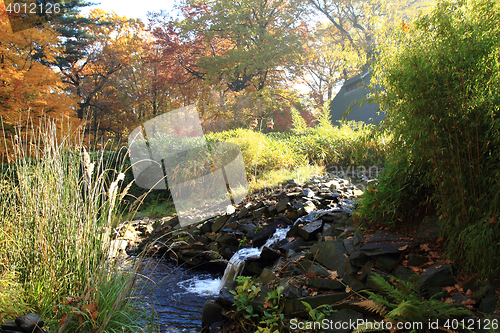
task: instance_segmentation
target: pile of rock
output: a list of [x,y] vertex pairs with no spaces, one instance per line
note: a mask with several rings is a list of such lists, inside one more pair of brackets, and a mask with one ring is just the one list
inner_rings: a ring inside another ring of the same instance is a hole
[[30,313],[30,314],[18,316],[15,320],[7,321],[4,323],[0,324],[0,333],[51,333],[41,328],[44,326],[44,322],[39,315],[34,313]]
[[[366,178],[357,179],[356,185],[335,175],[314,178],[302,185],[292,179],[281,188],[263,191],[247,197],[234,211],[184,229],[180,228],[175,217],[161,219],[156,221],[134,221],[122,230],[143,230],[153,239],[160,237],[161,241],[137,243],[132,246],[138,249],[146,248],[153,255],[165,255],[187,265],[219,264],[223,267],[239,248],[249,246],[260,247],[273,235],[277,228],[290,227],[286,238],[262,250],[260,257],[247,260],[242,275],[255,276],[262,287],[255,305],[263,305],[267,293],[281,285],[285,299],[284,313],[290,317],[308,318],[303,301],[315,308],[324,304],[332,305],[336,311],[327,319],[334,322],[373,318],[373,314],[356,304],[359,300],[354,293],[377,288],[373,280],[375,273],[390,281],[392,275],[407,282],[416,274],[420,275],[418,285],[424,296],[429,298],[440,293],[439,298],[447,302],[466,306],[479,317],[490,314],[489,318],[500,321],[500,316],[491,313],[496,310],[498,301],[494,286],[490,284],[477,284],[475,279],[463,284],[457,283],[454,274],[459,270],[450,262],[441,259],[437,251],[442,241],[437,217],[425,220],[408,236],[380,230],[371,235],[365,235],[355,226],[351,216],[355,203],[354,199],[361,194],[360,185],[366,186],[371,181]],[[205,327],[217,330],[224,318],[224,313],[234,301],[231,293],[224,288],[216,301],[207,301],[203,315]]]

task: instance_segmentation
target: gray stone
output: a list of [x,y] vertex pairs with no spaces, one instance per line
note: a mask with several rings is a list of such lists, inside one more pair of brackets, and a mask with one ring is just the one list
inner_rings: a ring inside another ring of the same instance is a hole
[[392,255],[388,254],[390,255],[384,255],[378,256],[375,263],[375,267],[379,269],[387,272],[391,272],[396,264],[399,258],[399,255]]
[[212,300],[206,300],[203,307],[202,318],[202,328],[209,327],[214,323],[225,319],[222,313],[223,308]]
[[[455,304],[461,305],[462,303],[463,302],[468,300],[469,298],[465,295],[461,293],[456,293],[458,294],[453,295],[452,299],[453,299]],[[443,297],[445,297],[444,295]]]
[[452,271],[452,267],[447,264],[446,265],[432,266],[428,268],[425,272],[421,274],[419,282],[419,286],[424,289],[432,286],[436,286],[441,287],[454,285],[456,282],[453,276]]
[[216,242],[220,243],[222,247],[226,247],[228,245],[239,245],[239,241],[235,234],[229,233],[220,233],[218,237],[216,238]]
[[343,276],[345,272],[344,253],[344,247],[342,242],[336,241],[327,241],[323,242],[318,242],[311,248],[310,252],[315,258],[317,262],[330,269],[330,270],[337,271],[338,276]]
[[416,275],[413,271],[401,265],[399,265],[396,269],[394,274],[396,278],[406,281],[409,281],[410,277]]
[[5,331],[12,332],[18,332],[23,333],[14,320],[8,320],[10,321],[5,321],[5,322],[0,324],[0,332],[7,332]]
[[305,239],[306,241],[314,239],[313,236],[321,231],[323,224],[322,220],[316,220],[316,221],[306,224],[298,228],[298,235]]
[[411,254],[408,259],[408,266],[412,266],[417,267],[422,265],[429,261],[427,257],[415,254]]
[[343,242],[345,248],[347,253],[349,256],[353,254],[356,250],[354,246],[354,244],[353,239],[344,239]]
[[243,218],[244,217],[250,213],[248,212],[250,212],[248,208],[244,206],[245,207],[242,207],[236,218],[239,219]]
[[276,205],[271,205],[267,207],[267,211],[266,214],[268,216],[274,216],[278,214]]
[[212,225],[211,229],[213,233],[214,232],[218,232],[224,225],[227,221],[228,221],[229,217],[228,215],[223,215],[219,217],[218,217]]
[[268,238],[270,238],[274,233],[279,223],[273,223],[266,226],[259,232],[253,237],[252,243],[254,247],[259,247],[263,245],[264,245]]
[[218,303],[220,303],[224,306],[231,306],[235,301],[234,295],[228,290],[229,289],[225,287],[221,289],[219,293]]
[[282,292],[280,293],[287,299],[289,299],[298,298],[302,296],[302,293],[301,289],[298,288],[289,284],[286,284],[283,288]]
[[284,212],[290,205],[289,204],[289,200],[288,198],[284,198],[279,201],[276,206],[276,209],[278,213]]
[[[352,331],[357,328],[356,322],[363,319],[363,315],[360,313],[350,309],[343,309],[333,313],[332,315],[327,318],[329,323],[331,323],[334,325],[329,325],[328,329],[323,330],[326,333],[348,333]],[[340,327],[335,327],[336,322]],[[351,323],[351,326],[347,325]],[[342,324],[345,326],[340,326]]]
[[496,297],[495,298],[495,294],[494,290],[490,290],[487,295],[483,298],[479,306],[479,310],[484,313],[488,314],[493,312],[496,308],[498,301]]
[[36,327],[43,327],[44,323],[40,316],[34,313],[29,313],[29,314],[22,316],[18,316],[15,320],[15,322],[19,328],[26,332],[30,332],[34,331]]
[[296,250],[301,246],[303,245],[305,241],[304,240],[303,238],[295,238],[293,239],[285,239],[285,242],[281,244],[280,243],[279,249],[284,251],[282,252],[285,252],[291,250]]
[[267,211],[267,207],[262,207],[258,209],[257,209],[252,212],[254,219],[257,219],[263,216]]
[[315,195],[314,191],[310,190],[312,189],[306,188],[304,189],[302,194],[306,197],[314,197]]
[[259,278],[259,279],[263,286],[271,283],[278,280],[276,276],[270,269],[266,268],[264,268]]
[[360,251],[356,251],[356,252],[349,256],[349,260],[352,265],[359,267],[363,266],[363,264],[370,258],[364,254]]
[[265,261],[274,261],[279,258],[281,257],[281,253],[266,246],[265,247],[264,246],[260,255],[260,258]]

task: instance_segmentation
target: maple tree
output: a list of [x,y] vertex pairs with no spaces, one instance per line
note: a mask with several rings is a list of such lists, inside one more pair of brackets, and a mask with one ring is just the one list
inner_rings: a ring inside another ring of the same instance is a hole
[[45,117],[59,118],[62,114],[67,120],[73,117],[72,107],[74,100],[64,92],[63,85],[59,75],[51,68],[40,61],[51,62],[59,52],[57,33],[50,28],[42,27],[27,29],[14,33],[11,29],[4,5],[0,2],[0,112],[4,123],[18,127],[25,123],[29,116],[33,121]]
[[118,73],[130,65],[134,56],[141,53],[142,47],[142,35],[144,31],[143,25],[139,20],[122,17],[113,12],[108,13],[100,9],[94,9],[89,14],[89,19],[101,24],[90,25],[85,28],[85,34],[92,36],[91,43],[87,43],[80,51],[82,58],[76,57],[69,61],[64,63],[64,68],[60,62],[59,67],[63,76],[63,80],[70,92],[78,97],[77,109],[79,118],[90,120],[89,128],[96,137],[98,129],[104,133],[111,132],[122,134],[126,128],[132,126],[135,116],[127,110],[127,105],[121,101],[118,87],[114,80]]
[[305,18],[306,9],[304,1],[268,1],[232,0],[210,1],[188,0],[180,7],[182,20],[155,19],[152,31],[163,49],[162,56],[166,66],[173,72],[168,79],[186,82],[193,80],[203,80],[222,89],[237,92],[247,89],[261,90],[272,83],[285,79],[287,75],[296,71],[304,59],[306,50],[304,41],[307,35],[307,28]]

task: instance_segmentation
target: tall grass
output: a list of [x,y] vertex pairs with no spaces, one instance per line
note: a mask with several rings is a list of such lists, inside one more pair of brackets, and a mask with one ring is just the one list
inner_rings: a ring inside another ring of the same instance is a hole
[[[15,162],[6,166],[1,181],[0,204],[0,304],[7,319],[29,312],[35,312],[42,316],[51,331],[68,332],[144,332],[147,326],[142,318],[144,311],[140,304],[132,301],[135,268],[120,270],[117,261],[110,258],[111,231],[115,220],[117,203],[125,194],[117,192],[123,176],[120,172],[105,165],[102,160],[92,161],[83,147],[57,132],[56,127],[49,121],[36,129],[32,128],[30,136],[13,140],[14,144],[10,149]],[[4,281],[14,287],[9,289],[3,287]],[[11,301],[11,308],[4,303],[5,298]]]

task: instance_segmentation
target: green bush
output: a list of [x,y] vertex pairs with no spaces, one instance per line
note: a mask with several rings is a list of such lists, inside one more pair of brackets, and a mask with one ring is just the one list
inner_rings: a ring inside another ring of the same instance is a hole
[[377,184],[373,187],[369,187],[360,197],[361,204],[356,212],[356,216],[364,220],[369,221],[372,226],[379,225],[391,228],[406,228],[413,227],[427,214],[429,209],[433,209],[431,201],[432,189],[424,185],[423,177],[424,173],[413,168],[408,165],[407,161],[402,161],[398,163],[391,161],[386,167],[378,179]]
[[[500,149],[500,121],[498,114],[500,103],[500,7],[497,0],[470,0],[466,1],[439,1],[430,14],[420,16],[407,25],[403,23],[379,50],[379,58],[375,65],[375,82],[386,89],[377,95],[377,101],[386,111],[388,124],[394,135],[394,144],[397,148],[395,160],[409,160],[408,169],[415,170],[415,164],[424,171],[419,180],[425,185],[436,188],[433,199],[444,222],[443,231],[447,238],[446,247],[448,255],[467,270],[477,272],[484,276],[500,276],[500,224],[498,220],[500,207]],[[384,182],[395,182],[389,176]],[[378,186],[388,186],[382,183]]]
[[70,332],[140,332],[146,330],[145,307],[133,299],[136,266],[127,271],[119,269],[118,261],[112,259],[111,241],[113,236],[112,230],[116,223],[118,203],[129,189],[119,190],[119,185],[125,180],[120,168],[103,163],[103,150],[98,159],[92,159],[87,152],[81,150],[81,143],[71,143],[69,138],[60,139],[49,122],[30,138],[29,145],[22,147],[15,145],[11,148],[15,157],[15,163],[6,167],[0,178],[0,319],[11,318],[31,312],[40,313],[50,331],[57,331],[61,324]]

